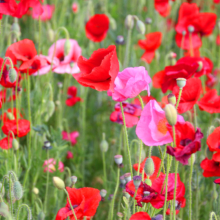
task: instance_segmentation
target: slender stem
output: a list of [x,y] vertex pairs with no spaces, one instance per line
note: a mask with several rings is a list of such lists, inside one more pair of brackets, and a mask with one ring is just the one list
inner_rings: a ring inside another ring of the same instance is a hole
[[129,57],[130,47],[131,35],[132,29],[128,29],[127,39],[126,48],[124,60],[123,68],[126,68],[129,62]]
[[212,211],[210,214],[210,216],[209,220],[213,220],[213,216],[215,219],[215,220],[219,220],[218,219],[215,213],[215,212]]
[[32,219],[32,215],[31,210],[29,206],[25,204],[23,204],[19,206],[16,217],[16,220],[20,220],[19,217],[20,212],[23,207],[27,207],[26,208],[28,211],[28,220]]
[[191,164],[190,169],[189,185],[189,220],[193,219],[192,218],[192,181],[193,167],[193,162],[192,155],[190,159]]
[[181,97],[182,93],[182,88],[180,88],[177,102],[176,107],[177,110],[178,108]]
[[196,109],[196,105],[194,105],[194,126],[196,130],[197,128],[197,120],[196,113],[197,115]]
[[102,153],[103,164],[103,168],[104,180],[104,184],[107,188],[107,181],[106,168],[105,154],[104,150]]
[[122,102],[120,102],[120,105],[123,119],[124,129],[126,141],[126,144],[128,156],[129,164],[130,168],[131,178],[133,178],[133,173],[131,160],[131,156],[129,147],[129,143],[127,130],[125,118],[123,107]]
[[[47,170],[46,185],[45,199],[44,202],[44,211],[46,214],[47,208],[47,199],[48,193],[49,179],[49,165],[48,163]],[[49,150],[47,150],[47,161],[49,164]]]
[[163,155],[160,147],[161,146],[158,146],[159,150],[160,150],[162,155],[161,163],[157,176],[158,178],[161,172],[162,167],[163,169],[164,174],[165,172],[164,165],[164,161],[166,153],[166,151],[165,149]]
[[135,202],[136,202],[135,198],[137,194],[137,190],[136,188],[135,193],[133,199],[134,200],[133,207],[133,214],[135,214]]
[[69,195],[66,189],[64,189],[64,190],[67,195],[67,196],[69,203],[71,209],[74,216],[75,220],[77,220],[77,218],[73,208],[71,202]]
[[120,169],[118,166],[117,171],[117,179],[116,186],[112,200],[111,207],[110,220],[114,219],[114,205],[116,196],[119,186],[120,173]]

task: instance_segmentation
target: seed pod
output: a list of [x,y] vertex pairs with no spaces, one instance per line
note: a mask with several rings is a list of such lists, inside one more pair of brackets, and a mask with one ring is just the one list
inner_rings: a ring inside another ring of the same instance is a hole
[[58,177],[53,177],[53,183],[56,188],[60,190],[64,190],[65,189],[65,185],[63,180]]
[[186,79],[184,78],[177,78],[176,81],[179,88],[182,89],[186,84]]
[[16,200],[20,200],[23,196],[23,190],[21,185],[19,181],[15,181],[13,185],[13,193]]
[[135,187],[136,191],[140,185],[142,180],[141,176],[137,176],[139,175],[133,177],[133,183]]
[[167,104],[164,109],[165,111],[165,115],[168,122],[171,126],[174,126],[176,124],[177,120],[177,111],[175,107],[171,104]]
[[115,155],[114,157],[115,163],[119,166],[122,164],[123,160],[123,159],[122,155]]
[[144,170],[147,176],[150,176],[154,173],[155,169],[154,163],[152,158],[150,157],[149,159],[148,157],[145,163]]

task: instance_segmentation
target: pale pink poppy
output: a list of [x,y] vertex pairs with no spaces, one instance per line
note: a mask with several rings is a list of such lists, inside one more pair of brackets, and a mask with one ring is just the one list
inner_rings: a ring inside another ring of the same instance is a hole
[[[144,108],[141,114],[141,116],[136,128],[136,133],[139,139],[141,139],[145,145],[150,146],[155,146],[167,144],[172,142],[173,140],[170,134],[167,129],[167,122],[164,111],[155,100],[150,100]],[[178,114],[177,121],[182,122],[184,122],[184,118]]]
[[52,67],[52,69],[59,65],[59,61],[55,56],[53,59],[50,57],[45,56],[43,55],[39,55],[40,58],[45,59],[45,61],[46,61],[44,66],[43,66],[37,71],[33,74],[31,74],[36,76],[39,75],[43,75],[49,73],[51,69]]
[[77,13],[78,11],[78,6],[77,2],[74,2],[72,5],[72,9],[73,13]]
[[79,132],[75,131],[74,131],[70,133],[68,133],[64,131],[62,131],[62,136],[63,140],[70,141],[72,145],[72,146],[76,144],[77,143],[77,139],[75,139],[79,136]]
[[[69,54],[65,56],[64,50],[64,46],[66,41],[66,39],[61,39],[56,42],[56,50],[55,48],[55,45],[54,43],[49,49],[48,56],[51,58],[55,57],[59,60],[59,64],[53,68],[53,72],[60,74],[68,73],[69,74],[74,74],[79,72],[79,69],[77,65],[77,60],[81,54],[81,49],[76,40],[70,39],[69,38],[70,44],[70,50]],[[55,53],[54,52],[54,48],[55,50]]]
[[110,95],[112,95],[112,99],[115,101],[124,101],[129,98],[133,98],[140,94],[142,91],[146,90],[148,91],[148,95],[150,95],[150,89],[149,84],[151,83],[151,79],[147,72],[143,66],[139,66],[141,67],[130,67],[125,69],[121,72],[119,72],[114,82],[114,91],[112,94],[108,93]]
[[73,158],[73,154],[70,150],[69,152],[68,150],[66,158],[68,159],[72,159]]
[[[43,168],[44,168],[44,172],[47,172],[48,171],[52,173],[56,171],[56,165],[55,167],[56,163],[56,160],[54,158],[50,158],[50,159],[44,161]],[[64,164],[60,161],[58,165],[58,170],[61,172],[65,171],[64,170]]]
[[[44,12],[40,15],[40,19],[43,21],[46,21],[51,19],[54,11],[55,10],[55,6],[53,5],[42,5],[43,11]],[[35,19],[39,19],[39,13],[37,13],[34,11],[32,11],[32,18]]]

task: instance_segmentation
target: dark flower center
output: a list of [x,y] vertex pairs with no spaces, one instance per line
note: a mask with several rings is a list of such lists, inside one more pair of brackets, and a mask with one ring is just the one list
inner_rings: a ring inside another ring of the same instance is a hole
[[188,139],[184,139],[180,141],[180,145],[184,146],[184,147],[188,145],[188,144],[192,142],[192,140],[187,138]]
[[0,0],[0,3],[5,3],[5,0]]

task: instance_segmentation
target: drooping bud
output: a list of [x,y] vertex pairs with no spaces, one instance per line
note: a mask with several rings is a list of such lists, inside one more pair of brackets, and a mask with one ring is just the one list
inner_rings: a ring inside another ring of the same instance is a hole
[[150,157],[148,158],[147,158],[145,163],[144,170],[147,176],[150,176],[154,173],[155,169],[154,163],[152,158]]
[[120,36],[117,36],[115,43],[119,45],[123,45],[124,43],[124,37],[122,35],[118,35]]
[[136,27],[137,31],[141,34],[144,34],[145,32],[145,27],[144,23],[140,20],[138,19],[136,23]]
[[66,57],[69,53],[71,49],[71,43],[69,39],[66,39],[66,40],[64,44],[64,54]]
[[15,120],[15,118],[13,114],[7,111],[6,114],[7,114],[7,118],[10,120]]
[[117,28],[117,24],[114,18],[110,17],[109,19],[110,23],[110,26],[112,30],[116,30]]
[[210,160],[212,160],[213,152],[209,150],[209,147],[207,147],[206,150],[206,157]]
[[123,167],[123,159],[122,155],[115,155],[114,158],[115,162],[118,166],[119,167]]
[[107,194],[107,191],[104,189],[102,189],[101,191],[100,189],[101,201],[102,201],[106,200],[104,199]]
[[127,183],[130,181],[131,181],[131,174],[129,173],[125,173],[124,176]]
[[173,107],[175,106],[171,104],[167,104],[164,109],[165,111],[165,115],[168,122],[171,126],[174,126],[176,124],[177,120],[177,111],[175,107]]
[[169,104],[176,105],[176,98],[174,94],[170,93],[167,97],[168,101]]
[[47,36],[50,42],[54,42],[55,38],[55,33],[52,29],[48,29],[47,32]]
[[53,114],[55,110],[55,105],[53,101],[51,100],[50,99],[47,103],[47,111],[45,117],[45,121],[48,121]]
[[16,200],[20,200],[23,196],[23,190],[21,185],[19,181],[15,181],[13,185],[13,193]]
[[196,72],[200,72],[202,70],[203,66],[203,62],[201,61],[199,61],[197,62],[199,66],[197,70],[196,71]]
[[146,184],[150,186],[152,186],[152,181],[151,180],[147,178],[145,181]]
[[45,219],[45,215],[43,211],[40,211],[37,217],[37,220],[44,220]]
[[39,193],[39,189],[35,187],[34,187],[32,191],[35,195],[38,195]]
[[20,37],[21,33],[19,24],[17,23],[19,22],[14,22],[11,27],[11,31],[12,31],[14,35],[15,33],[17,37]]
[[100,144],[100,148],[102,152],[107,152],[109,146],[107,141],[105,139],[105,135],[103,132],[103,139]]
[[53,183],[56,188],[60,190],[64,190],[65,189],[65,185],[63,180],[58,177],[53,177]]
[[9,80],[12,84],[13,83],[16,81],[17,77],[17,73],[15,69],[13,68],[12,67],[9,71],[8,76],[9,76]]
[[190,25],[188,27],[188,31],[191,33],[193,33],[195,29],[194,26]]
[[136,190],[138,189],[141,183],[142,179],[142,177],[137,175],[138,176],[134,176],[133,178],[133,182]]
[[127,15],[125,21],[125,27],[128,29],[132,29],[134,25],[134,20],[132,15]]
[[19,148],[19,141],[18,143],[17,139],[13,138],[12,143],[12,145],[13,149],[17,151]]
[[176,81],[179,88],[182,89],[186,84],[186,79],[184,78],[177,78]]
[[0,216],[7,217],[9,214],[9,208],[7,204],[2,201],[1,203],[0,201]]

